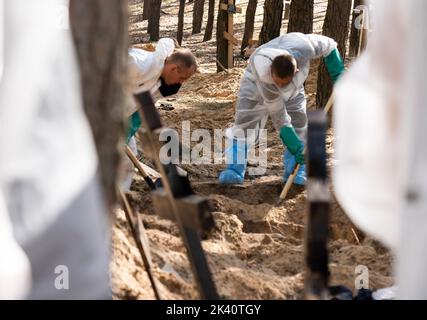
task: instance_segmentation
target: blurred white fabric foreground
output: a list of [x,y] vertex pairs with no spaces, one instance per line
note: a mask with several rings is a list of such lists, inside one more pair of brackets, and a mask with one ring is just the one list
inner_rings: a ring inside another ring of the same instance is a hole
[[3,49],[4,43],[4,16],[3,1],[0,1],[0,80],[1,80],[3,72],[3,63],[4,59],[3,55],[4,55]]
[[16,242],[13,236],[12,228],[1,191],[0,194],[0,256],[8,262],[4,263],[0,263],[0,299],[22,299],[27,295],[30,289],[31,274],[30,265],[27,257],[25,254]]
[[[14,237],[30,261],[32,277],[31,289],[27,297],[33,299],[90,298],[108,298],[108,231],[104,205],[96,177],[97,159],[90,128],[82,108],[78,70],[70,31],[61,20],[68,4],[67,0],[0,0],[3,7],[3,54],[4,68],[0,84],[0,192],[4,198],[6,212],[2,217],[10,218]],[[61,290],[55,287],[56,269],[61,264],[69,269],[69,289]],[[0,264],[9,264],[8,259],[1,259]]]
[[425,55],[427,48],[427,22],[424,15],[427,10],[427,2],[420,0],[405,1],[401,0],[377,0],[372,2],[374,7],[373,18],[373,32],[366,51],[353,65],[337,86],[334,120],[337,135],[335,149],[337,163],[333,173],[335,191],[339,201],[349,216],[361,229],[377,238],[394,250],[397,255],[396,271],[397,275],[398,297],[404,299],[427,299],[427,256],[424,251],[427,243],[427,84],[425,77],[427,70]]

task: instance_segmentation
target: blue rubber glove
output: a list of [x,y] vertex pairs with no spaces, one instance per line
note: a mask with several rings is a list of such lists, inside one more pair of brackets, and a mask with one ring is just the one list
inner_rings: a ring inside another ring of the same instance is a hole
[[280,137],[283,143],[287,148],[291,154],[295,156],[296,162],[302,165],[303,164],[305,163],[304,151],[304,147],[302,142],[296,133],[293,127],[283,126],[280,130]]
[[345,70],[343,60],[338,50],[338,49],[335,48],[328,56],[324,58],[324,61],[328,71],[334,84],[338,80]]
[[239,142],[233,139],[231,147],[227,148],[225,152],[227,165],[227,169],[221,172],[219,176],[219,184],[242,184],[244,180],[245,173],[247,165],[247,147],[245,143]]

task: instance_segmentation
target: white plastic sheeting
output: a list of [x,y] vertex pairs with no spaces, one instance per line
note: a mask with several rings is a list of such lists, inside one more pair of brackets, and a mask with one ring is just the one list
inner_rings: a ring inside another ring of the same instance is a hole
[[[42,232],[55,217],[55,213],[66,207],[70,200],[94,177],[97,161],[89,125],[82,109],[78,71],[71,39],[71,34],[55,24],[51,13],[56,1],[5,0],[5,7],[5,55],[4,72],[0,88],[0,187],[18,181],[29,186],[23,198],[22,206],[30,208],[27,216],[21,217],[23,232],[28,236],[29,232],[35,235]],[[39,213],[36,217],[31,213],[35,211]],[[17,230],[18,238],[21,230]]]
[[1,81],[3,70],[3,56],[4,54],[3,49],[4,43],[3,45],[4,39],[4,25],[3,6],[3,1],[4,0],[0,1],[0,79]]
[[28,259],[21,248],[14,239],[12,227],[3,197],[0,190],[0,255],[4,262],[0,263],[0,299],[22,299],[27,295],[30,289],[31,277],[31,271]]
[[342,78],[336,89],[336,98],[334,124],[336,131],[335,156],[337,161],[333,174],[335,190],[338,200],[352,220],[364,231],[376,237],[392,248],[397,255],[397,282],[399,298],[427,299],[427,256],[424,251],[427,244],[427,145],[425,141],[427,137],[427,84],[425,77],[427,70],[425,55],[427,48],[427,24],[424,16],[427,11],[427,2],[420,0],[405,1],[401,0],[377,0],[373,3],[373,32],[366,51]]
[[[30,266],[34,274],[35,267],[39,270],[38,278],[33,277],[34,283],[41,284],[44,279],[40,271],[53,274],[54,270],[43,270],[44,263],[50,266],[47,260],[61,255],[70,257],[76,252],[83,252],[83,246],[89,246],[82,237],[83,233],[95,236],[104,231],[101,218],[95,223],[90,218],[96,213],[81,211],[83,218],[78,218],[49,238],[50,233],[62,218],[61,214],[71,207],[72,203],[95,178],[97,159],[90,129],[82,107],[78,69],[70,31],[62,20],[68,0],[0,0],[5,12],[1,21],[3,28],[4,69],[0,84],[0,194],[6,205],[1,205],[1,237],[11,236],[10,228],[12,224],[14,238],[24,250],[34,246],[46,255],[46,260]],[[0,240],[3,246],[1,254],[6,259],[0,259],[0,272],[9,270],[22,271],[21,280],[28,280],[25,265],[25,259],[9,237],[8,244],[5,239]],[[26,284],[16,280],[15,286],[10,289],[10,297],[21,297],[26,289]],[[85,272],[83,260],[73,261],[76,272]],[[91,262],[108,255],[103,253],[98,256],[92,252],[90,256]],[[10,279],[4,283],[0,274],[0,287],[11,285]],[[101,244],[96,250],[103,252],[107,247]],[[54,284],[46,277],[46,287]],[[47,243],[39,244],[40,238],[47,239]],[[61,233],[75,236],[61,238]],[[71,247],[65,247],[58,243],[68,243]],[[98,199],[91,199],[91,203],[99,203]],[[98,274],[102,272],[99,268],[92,273]],[[11,255],[5,254],[3,250],[8,250]]]

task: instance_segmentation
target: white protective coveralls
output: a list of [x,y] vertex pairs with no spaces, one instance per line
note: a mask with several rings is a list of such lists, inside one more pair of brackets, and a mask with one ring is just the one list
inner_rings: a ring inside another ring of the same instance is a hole
[[[132,116],[138,109],[138,105],[132,95],[144,92],[149,91],[153,98],[154,102],[162,97],[159,89],[161,85],[161,76],[167,57],[171,55],[175,48],[174,41],[169,38],[161,38],[158,42],[154,52],[133,48],[129,49],[128,53],[129,57],[129,74],[130,90],[125,117],[131,117],[130,124],[136,126],[135,130],[137,130],[138,124],[134,125],[134,118],[136,115]],[[124,191],[129,191],[133,179],[134,167],[131,161],[127,159],[124,163],[126,175],[126,177],[121,186]],[[135,137],[132,135],[129,140],[128,144],[134,154],[138,154],[137,146]],[[140,121],[139,115],[136,121]]]
[[[227,130],[227,137],[238,139],[242,137],[241,130],[254,129],[263,129],[270,114],[274,127],[278,131],[283,127],[292,125],[303,142],[306,137],[307,122],[304,84],[309,74],[311,60],[329,55],[338,46],[334,40],[321,35],[296,33],[290,33],[272,40],[258,48],[251,56],[248,67],[241,81],[236,109],[235,122],[234,126]],[[271,75],[271,64],[275,57],[284,54],[291,54],[296,60],[299,71],[288,86],[281,89],[274,82]],[[256,141],[257,137],[249,138],[249,142]]]
[[[57,24],[59,9],[69,6],[67,1],[49,0],[40,1],[26,0],[2,0],[4,14],[0,22],[4,23],[4,70],[0,83],[0,192],[3,196],[13,229],[14,237],[30,261],[32,278],[31,287],[27,299],[101,299],[110,297],[109,280],[109,228],[104,203],[96,177],[97,159],[89,125],[82,109],[78,69],[74,53],[70,31]],[[0,259],[0,264],[9,264],[9,259]]]
[[[148,91],[152,94],[154,102],[162,97],[158,89],[160,88],[161,84],[160,79],[167,57],[171,55],[175,48],[174,41],[169,38],[162,38],[157,43],[155,51],[152,52],[136,48],[128,49],[129,63],[128,62],[130,77],[129,75],[130,86],[132,94],[136,94]],[[137,103],[132,103],[130,109],[126,114],[129,118],[137,109]]]
[[427,70],[425,55],[427,48],[427,24],[424,16],[427,11],[427,2],[422,0],[375,0],[374,4],[374,30],[367,49],[341,80],[336,89],[336,97],[334,123],[336,130],[335,156],[338,160],[333,172],[333,179],[337,198],[351,219],[364,231],[374,236],[393,249],[397,256],[396,269],[397,276],[398,298],[405,299],[427,299],[427,256],[425,252],[427,245],[427,139],[427,84],[425,77]]

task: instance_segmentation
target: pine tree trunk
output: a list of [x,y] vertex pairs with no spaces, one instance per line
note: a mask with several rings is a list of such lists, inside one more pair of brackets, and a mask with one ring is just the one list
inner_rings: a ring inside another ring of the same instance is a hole
[[211,40],[212,36],[214,20],[215,2],[215,0],[209,0],[208,18],[204,36],[203,41],[206,41]]
[[70,0],[70,21],[80,67],[84,106],[93,134],[99,158],[101,179],[110,211],[116,202],[116,186],[117,174],[121,151],[124,142],[123,113],[123,103],[125,99],[125,93],[123,85],[125,82],[127,63],[128,35],[128,22],[127,1],[119,0]]
[[247,47],[250,40],[252,40],[253,36],[254,28],[254,23],[257,5],[257,0],[249,0],[245,16],[245,25],[244,34],[241,47],[241,53],[243,56],[243,50]]
[[[217,31],[216,35],[217,43],[217,72],[221,72],[223,70],[220,64],[225,68],[228,68],[228,41],[224,37],[224,32],[228,30],[227,21],[228,15],[226,10],[221,10],[220,7],[218,11],[217,22]],[[219,6],[221,3],[228,4],[228,0],[219,0]]]
[[177,40],[180,46],[182,43],[183,35],[184,17],[185,4],[185,0],[179,0],[179,4],[178,21]]
[[290,7],[290,15],[287,33],[296,32],[301,32],[306,34],[310,34],[313,32],[314,6],[314,0],[292,0]]
[[[346,42],[349,31],[349,26],[350,14],[352,6],[352,0],[329,0],[323,30],[323,35],[333,38],[338,44],[338,48],[344,60],[346,53]],[[317,104],[317,108],[324,108],[332,92],[332,82],[323,60],[320,64],[319,69],[317,87],[317,95],[316,100]]]
[[284,6],[283,0],[266,0],[264,6],[264,16],[262,28],[259,37],[259,45],[262,45],[279,36],[282,23],[283,6]]
[[196,0],[194,1],[193,12],[193,19],[192,30],[192,34],[197,34],[201,32],[201,28],[203,20],[204,8],[204,6],[205,0]]
[[148,20],[149,15],[150,1],[151,0],[143,0],[143,20]]
[[[359,47],[360,34],[361,30],[356,27],[356,20],[358,16],[362,13],[355,13],[353,10],[352,18],[351,30],[350,34],[350,38],[349,55],[353,57],[357,55]],[[355,9],[359,6],[363,5],[363,0],[354,0],[354,1],[353,9]]]
[[150,10],[148,22],[148,32],[150,35],[150,41],[158,41],[159,39],[159,28],[160,18],[161,0],[150,0]]
[[284,18],[282,19],[286,20],[289,20],[290,16],[290,2],[285,1],[284,6]]

